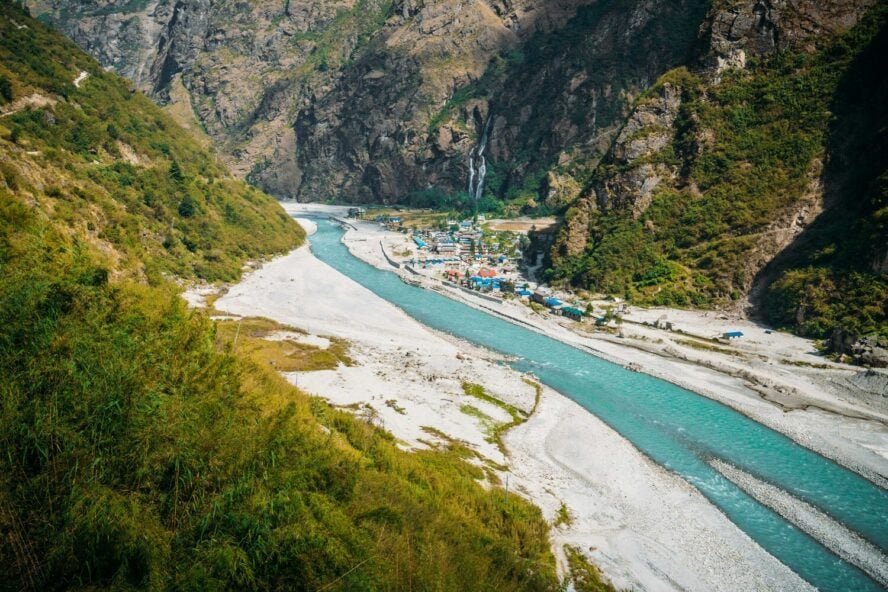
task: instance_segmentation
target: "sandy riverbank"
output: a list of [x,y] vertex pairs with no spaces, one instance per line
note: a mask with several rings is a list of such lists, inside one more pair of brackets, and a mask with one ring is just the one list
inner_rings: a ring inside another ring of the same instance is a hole
[[356,366],[289,376],[299,387],[342,405],[360,403],[370,406],[359,412],[388,429],[407,447],[420,447],[437,439],[424,426],[465,442],[483,458],[508,467],[499,477],[537,503],[553,524],[563,503],[569,510],[572,521],[553,528],[553,542],[557,552],[566,542],[584,549],[617,586],[650,590],[806,590],[809,586],[758,546],[684,481],[658,467],[602,422],[571,401],[544,387],[536,411],[527,422],[506,434],[507,457],[486,438],[483,422],[460,409],[468,403],[496,421],[507,421],[502,409],[464,395],[461,386],[463,380],[482,384],[493,396],[528,411],[534,406],[535,390],[517,373],[497,363],[498,356],[426,328],[395,307],[317,260],[305,247],[262,266],[214,303],[225,314],[265,316],[303,329],[316,336],[328,335],[348,339]]
[[[867,370],[831,361],[818,355],[813,341],[785,333],[773,332],[750,321],[722,313],[658,308],[632,308],[620,330],[622,337],[544,313],[540,314],[517,302],[496,303],[442,286],[437,279],[429,279],[425,284],[467,304],[503,316],[565,342],[585,348],[606,359],[664,379],[721,402],[884,486],[888,483],[888,372]],[[371,223],[356,223],[357,230],[349,230],[342,239],[352,253],[381,269],[393,270],[382,254],[383,247],[390,254],[403,253],[413,248],[409,238]],[[728,330],[743,330],[744,337],[729,344],[714,344],[706,339]],[[666,320],[673,324],[673,331],[654,328],[653,323]],[[332,206],[312,206],[315,212],[341,213]]]

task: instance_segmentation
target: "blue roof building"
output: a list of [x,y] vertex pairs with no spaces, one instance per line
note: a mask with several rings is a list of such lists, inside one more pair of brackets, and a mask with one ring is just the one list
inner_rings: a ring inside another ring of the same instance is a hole
[[564,316],[573,320],[581,321],[585,314],[584,311],[574,307],[566,306],[560,309],[560,313]]

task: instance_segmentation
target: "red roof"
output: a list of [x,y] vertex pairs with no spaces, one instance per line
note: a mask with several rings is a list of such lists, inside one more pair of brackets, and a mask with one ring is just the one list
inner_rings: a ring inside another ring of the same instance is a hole
[[492,278],[497,276],[497,275],[496,271],[488,268],[483,268],[479,271],[478,275],[483,278]]

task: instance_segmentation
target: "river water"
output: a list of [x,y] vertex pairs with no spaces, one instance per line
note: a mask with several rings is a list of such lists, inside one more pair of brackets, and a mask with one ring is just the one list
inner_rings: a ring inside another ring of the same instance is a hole
[[354,257],[341,242],[342,230],[333,222],[317,218],[318,230],[311,238],[311,250],[320,259],[428,326],[518,359],[510,365],[519,371],[531,371],[545,384],[572,399],[605,422],[661,466],[681,476],[704,495],[762,547],[816,587],[827,591],[882,590],[881,586],[852,564],[846,562],[776,513],[764,507],[710,466],[711,459],[723,460],[815,506],[884,551],[888,548],[888,491],[724,405],[651,376],[630,371],[561,342],[480,311],[429,290],[406,285],[393,273],[382,271]]

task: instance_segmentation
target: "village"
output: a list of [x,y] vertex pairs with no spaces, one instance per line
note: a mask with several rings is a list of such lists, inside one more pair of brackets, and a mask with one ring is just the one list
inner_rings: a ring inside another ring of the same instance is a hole
[[392,266],[406,271],[409,276],[401,275],[403,280],[418,285],[421,278],[464,291],[494,303],[510,301],[522,304],[538,313],[544,313],[577,323],[576,328],[587,327],[612,332],[622,338],[624,322],[672,332],[676,331],[713,342],[732,342],[744,337],[744,332],[729,328],[714,333],[689,327],[677,328],[672,320],[663,315],[653,318],[644,311],[631,309],[627,303],[616,297],[609,296],[596,299],[570,291],[555,289],[539,281],[527,263],[526,251],[531,242],[527,234],[539,224],[545,228],[546,220],[529,220],[523,224],[489,219],[482,213],[471,219],[456,219],[434,215],[422,216],[411,210],[382,210],[370,213],[360,206],[348,209],[348,219],[378,224],[381,229],[405,236],[402,245],[391,244],[382,247],[385,258]]
[[374,222],[389,231],[402,233],[405,237],[404,247],[385,254],[390,263],[405,270],[410,274],[440,281],[445,285],[472,292],[494,302],[518,301],[538,312],[545,312],[577,322],[594,322],[599,327],[618,325],[627,305],[614,299],[598,305],[571,292],[555,290],[540,283],[528,267],[524,255],[530,243],[527,230],[511,224],[511,229],[499,229],[494,221],[490,221],[481,213],[473,219],[440,219],[424,224],[393,213],[371,216],[362,208],[349,208],[348,218]]

